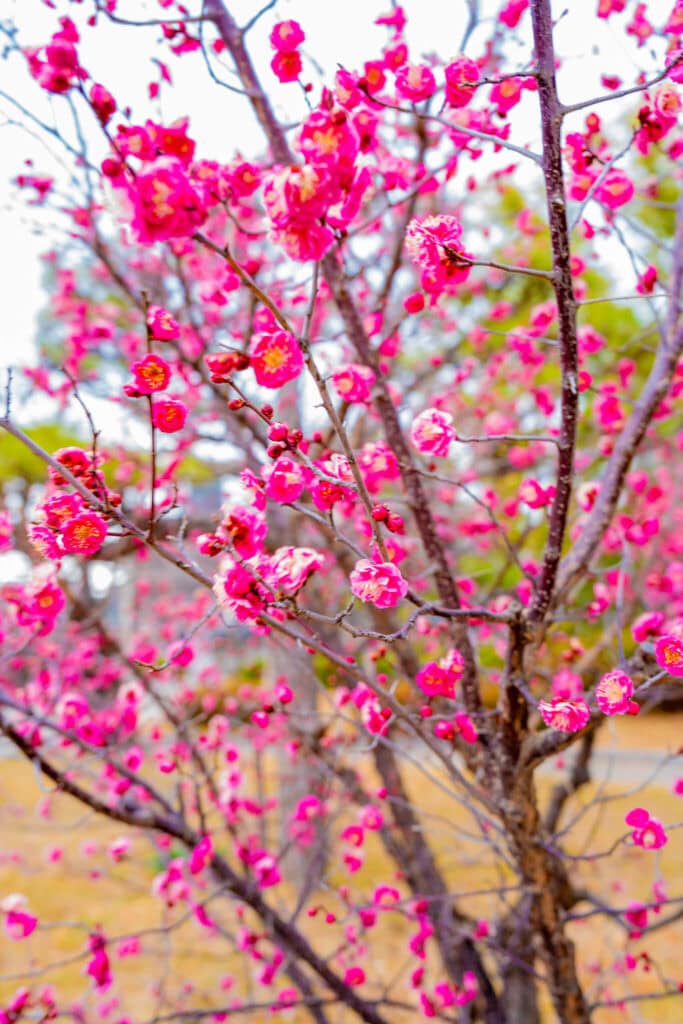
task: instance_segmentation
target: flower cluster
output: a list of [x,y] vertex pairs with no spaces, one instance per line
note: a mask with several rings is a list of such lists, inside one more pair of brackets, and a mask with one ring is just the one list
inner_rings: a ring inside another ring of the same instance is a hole
[[648,850],[662,848],[668,841],[668,837],[661,822],[650,815],[648,811],[642,808],[634,808],[625,817],[625,824],[633,826],[632,839],[634,844]]
[[60,21],[61,29],[52,36],[50,41],[44,49],[44,57],[40,48],[27,48],[24,52],[28,62],[31,74],[43,89],[53,93],[60,94],[68,92],[81,78],[85,77],[85,73],[79,65],[76,45],[79,41],[79,35],[75,25],[68,17],[62,17]]
[[365,168],[356,171],[355,164],[361,142],[346,112],[340,107],[322,106],[310,114],[302,126],[298,144],[305,161],[303,166],[289,166],[273,173],[264,181],[263,198],[273,229],[273,238],[295,261],[320,260],[334,243],[334,228],[345,229],[358,211],[363,197],[371,182],[369,170]]
[[405,244],[408,254],[413,262],[421,268],[420,283],[425,291],[436,294],[462,283],[469,277],[471,266],[471,257],[463,249],[461,245],[462,225],[456,217],[451,215],[431,215],[423,218],[414,218],[407,227]]
[[439,696],[454,700],[455,694],[455,688],[464,671],[464,660],[460,652],[452,647],[440,661],[430,661],[418,672],[415,678],[416,685],[426,696],[431,697]]
[[276,617],[281,617],[278,608],[268,609],[268,605],[285,597],[294,597],[313,574],[325,565],[325,556],[311,548],[288,546],[280,547],[270,554],[263,551],[266,529],[265,522],[248,510],[235,509],[224,521],[214,537],[219,551],[226,546],[226,533],[231,535],[227,543],[241,559],[240,563],[228,554],[224,557],[214,578],[214,592],[221,607],[230,609],[239,621],[259,624],[259,616],[267,610]]
[[293,20],[287,20],[276,24],[270,34],[270,42],[275,54],[271,62],[271,67],[278,80],[283,83],[297,80],[302,70],[302,60],[298,49],[305,39],[305,35],[299,23]]
[[138,241],[147,244],[190,235],[204,223],[208,214],[204,197],[190,179],[182,162],[176,158],[164,156],[145,164],[129,187],[129,193],[133,203],[133,213],[132,226]]

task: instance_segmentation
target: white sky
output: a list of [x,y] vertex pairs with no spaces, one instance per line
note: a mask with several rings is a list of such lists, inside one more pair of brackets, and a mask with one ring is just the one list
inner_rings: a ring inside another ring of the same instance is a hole
[[[191,117],[191,133],[198,141],[198,155],[229,160],[237,148],[246,156],[256,155],[263,146],[261,133],[241,98],[215,86],[208,77],[199,53],[175,59],[164,46],[154,46],[159,30],[118,27],[102,21],[98,30],[85,30],[79,52],[82,64],[114,92],[121,105],[131,102],[138,122],[149,116],[168,122],[188,112]],[[24,170],[23,160],[33,157],[35,172],[46,172],[64,181],[57,142],[48,145],[7,120],[19,117],[0,96],[0,295],[3,327],[0,336],[0,365],[30,363],[34,358],[35,313],[46,304],[40,284],[40,252],[50,245],[49,223],[41,222],[40,210],[25,206],[16,190],[4,184]],[[305,45],[331,81],[337,62],[354,69],[378,53],[388,31],[373,24],[374,18],[390,9],[388,0],[280,0],[248,38],[253,55],[278,106],[296,117],[304,111],[298,88],[278,85],[268,67],[271,54],[266,38],[274,22],[289,17],[300,21],[308,37]],[[593,18],[598,0],[562,0],[554,5],[557,16],[567,9],[555,35],[558,52],[569,58],[561,76],[565,99],[580,100],[601,91],[597,82],[601,71],[619,72],[627,83],[634,79],[640,67],[656,67],[646,48],[637,52],[623,37],[623,16],[596,23]],[[434,51],[447,58],[457,51],[465,22],[466,0],[405,0],[411,60]],[[23,60],[15,56],[0,65],[0,88],[49,121],[69,127],[68,109],[62,97],[51,97],[29,78]],[[17,23],[21,45],[43,45],[57,26],[57,16],[39,0],[0,0],[0,19]],[[175,87],[163,91],[161,106],[147,102],[147,83],[152,79],[150,57],[156,55],[170,64]],[[117,13],[129,18],[159,17],[160,9],[154,1],[120,0]],[[242,24],[262,5],[254,0],[235,0],[230,7]],[[655,23],[665,20],[674,0],[650,0],[647,13]],[[69,14],[80,22],[93,8],[87,0],[82,5],[70,4]],[[471,40],[467,53],[478,57],[487,29]],[[100,158],[105,152],[96,133],[93,154]],[[486,12],[499,6],[491,0],[483,0],[482,7]],[[585,39],[587,16],[591,18],[591,41]],[[521,48],[520,63],[529,55]]]

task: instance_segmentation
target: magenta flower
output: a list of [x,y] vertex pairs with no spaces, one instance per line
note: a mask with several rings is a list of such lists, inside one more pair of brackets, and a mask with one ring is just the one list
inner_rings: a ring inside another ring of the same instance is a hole
[[446,83],[446,90],[445,94],[447,104],[457,108],[466,106],[472,98],[480,78],[479,68],[475,62],[461,54],[444,68]]
[[428,408],[418,415],[413,422],[410,432],[411,441],[422,454],[439,457],[447,457],[451,442],[457,437],[456,432],[451,425],[453,417],[448,413],[442,412],[434,408]]
[[410,65],[406,64],[399,68],[396,74],[396,92],[399,97],[410,102],[416,103],[429,98],[436,91],[436,81],[430,68],[426,65]]
[[19,941],[31,935],[37,926],[38,918],[26,910],[26,898],[20,894],[11,894],[0,903],[0,910],[4,912],[4,928],[8,938],[14,941]]
[[155,427],[164,433],[173,433],[182,429],[185,423],[187,415],[187,408],[182,402],[169,398],[156,401],[153,406],[152,421]]
[[373,563],[366,559],[362,559],[357,562],[350,576],[351,592],[362,601],[372,603],[377,607],[384,608],[395,607],[408,591],[408,584],[396,566],[389,562],[379,563]]
[[291,503],[299,498],[304,488],[305,483],[304,472],[301,466],[289,457],[283,455],[276,459],[268,471],[266,486],[266,495],[272,500],[279,503]]
[[276,590],[282,590],[289,594],[294,594],[300,589],[314,571],[323,567],[325,559],[324,555],[312,549],[303,547],[284,546],[277,549],[269,559],[266,573],[268,581],[273,585]]
[[186,169],[180,159],[164,156],[145,164],[137,174],[134,183],[130,188],[134,209],[132,225],[138,239],[142,244],[189,236],[203,224],[207,216],[207,210],[202,196],[189,179]]
[[153,353],[149,353],[140,360],[133,363],[130,369],[134,377],[133,386],[139,394],[146,395],[165,390],[171,379],[171,368],[167,361]]
[[278,388],[299,376],[304,364],[303,356],[296,338],[289,332],[282,330],[260,332],[254,336],[250,353],[252,366],[258,384],[268,388]]
[[613,670],[603,675],[597,685],[595,691],[596,702],[600,710],[607,715],[623,714],[632,713],[634,703],[631,699],[634,689],[633,682],[627,674],[620,670]]
[[563,732],[574,733],[584,728],[590,719],[590,709],[588,705],[583,699],[572,700],[556,697],[548,701],[544,700],[539,701],[538,708],[546,725]]
[[655,658],[659,666],[667,671],[671,676],[678,677],[683,677],[683,640],[676,636],[668,634],[659,638],[655,648]]
[[286,20],[276,24],[272,30],[269,37],[270,44],[276,51],[285,52],[294,50],[304,42],[305,38],[305,34],[299,23],[294,20]]
[[644,849],[658,849],[664,846],[668,841],[668,837],[661,822],[657,819],[650,816],[649,812],[643,808],[634,808],[625,816],[625,823],[634,827],[632,838],[634,844]]
[[147,312],[147,324],[152,338],[161,341],[170,341],[177,340],[180,336],[180,326],[167,310],[160,306],[156,305],[151,305]]
[[93,512],[83,512],[70,520],[64,528],[62,534],[62,541],[65,551],[71,554],[77,554],[88,556],[97,552],[102,546],[107,534],[107,524],[102,517]]
[[366,402],[370,399],[372,388],[375,382],[375,374],[372,369],[362,364],[351,363],[332,374],[333,385],[340,398],[348,402]]

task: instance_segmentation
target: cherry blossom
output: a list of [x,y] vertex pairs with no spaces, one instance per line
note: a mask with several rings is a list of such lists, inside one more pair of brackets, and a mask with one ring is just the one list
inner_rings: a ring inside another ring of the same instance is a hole
[[408,584],[399,571],[391,562],[372,563],[367,559],[360,559],[351,574],[350,579],[352,593],[363,602],[370,602],[381,608],[388,608],[395,607],[408,591]]

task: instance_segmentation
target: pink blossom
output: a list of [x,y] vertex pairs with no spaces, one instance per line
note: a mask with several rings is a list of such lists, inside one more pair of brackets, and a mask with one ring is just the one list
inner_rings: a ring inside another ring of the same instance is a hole
[[423,454],[432,456],[447,457],[451,443],[457,437],[455,429],[451,426],[453,418],[450,414],[438,410],[434,408],[429,408],[417,415],[412,424],[410,432],[411,439],[416,448]]
[[305,38],[305,34],[299,23],[294,20],[287,20],[276,23],[269,36],[269,40],[273,49],[283,52],[294,50],[304,42]]
[[8,513],[4,512],[0,512],[0,554],[5,552],[11,549],[12,543],[13,528]]
[[604,714],[609,715],[632,713],[634,703],[631,699],[634,689],[633,683],[629,676],[621,670],[615,669],[602,676],[595,689],[595,696],[598,707]]
[[326,558],[320,553],[310,548],[286,546],[277,549],[269,558],[267,570],[267,577],[276,590],[282,590],[289,594],[294,594],[302,587],[312,573],[323,567]]
[[93,980],[96,992],[105,992],[113,982],[108,955],[106,949],[106,941],[102,933],[96,932],[89,936],[88,944],[92,955],[86,967],[85,971]]
[[273,464],[267,469],[266,482],[266,495],[272,500],[279,503],[290,503],[296,501],[304,490],[305,480],[303,468],[290,457],[284,455],[277,458]]
[[102,517],[95,513],[86,511],[71,519],[64,528],[62,534],[62,541],[65,551],[71,554],[77,554],[88,556],[97,552],[102,546],[107,535],[107,523]]
[[669,53],[668,62],[667,60],[668,77],[676,83],[683,84],[683,49],[680,47]]
[[219,573],[214,578],[213,591],[220,606],[231,610],[239,621],[254,621],[265,608],[265,594],[254,576],[243,567],[230,558],[226,558],[222,561]]
[[396,456],[392,449],[383,441],[365,443],[358,454],[358,460],[368,490],[372,493],[376,493],[384,483],[397,480],[400,475],[400,470]]
[[132,227],[142,244],[189,236],[203,224],[207,216],[207,210],[202,195],[192,183],[181,160],[174,157],[163,156],[144,165],[129,188],[134,208]]
[[439,266],[449,259],[449,253],[459,254],[462,226],[459,220],[451,215],[431,215],[410,221],[406,233],[406,249],[411,259],[420,266],[429,269]]
[[647,927],[648,921],[648,907],[640,901],[636,900],[629,902],[628,907],[624,913],[624,918],[635,929],[629,935],[630,938],[638,938],[643,930]]
[[461,55],[444,67],[446,83],[446,101],[449,105],[457,108],[466,106],[470,101],[475,93],[476,87],[480,79],[480,72],[476,63],[467,57]]
[[544,507],[552,503],[555,491],[554,485],[549,485],[546,489],[536,480],[532,478],[525,478],[520,485],[518,494],[520,502],[526,504],[529,508],[536,509]]
[[359,966],[354,966],[347,969],[344,975],[344,983],[351,987],[356,987],[363,984],[365,981],[365,971]]
[[538,704],[538,708],[546,725],[562,732],[574,733],[584,728],[590,719],[590,709],[588,705],[583,699],[569,700],[559,697],[555,697],[550,700],[541,700]]
[[678,90],[672,86],[667,84],[663,84],[656,89],[652,98],[652,103],[655,114],[664,120],[675,119],[680,111],[683,104]]
[[359,140],[350,123],[347,113],[340,108],[324,109],[319,108],[311,113],[304,122],[299,137],[299,148],[305,159],[315,167],[327,167],[333,169],[337,174],[343,170],[348,172],[352,167],[358,152]]
[[148,308],[147,315],[147,324],[151,337],[160,341],[170,341],[177,340],[180,336],[180,326],[167,310],[160,306],[156,305],[152,305]]
[[362,559],[357,562],[350,576],[351,592],[363,602],[371,602],[377,607],[384,608],[395,607],[408,591],[408,584],[395,565],[389,562],[373,563],[366,559]]
[[508,2],[501,10],[498,15],[498,20],[509,28],[515,28],[521,19],[522,15],[529,8],[529,0],[508,0]]
[[479,736],[478,731],[473,721],[467,713],[463,712],[457,712],[454,717],[453,721],[458,734],[463,741],[470,744],[477,742]]
[[416,685],[429,697],[440,696],[454,699],[455,678],[453,674],[437,662],[431,661],[419,670],[415,678]]
[[291,258],[299,262],[318,261],[328,252],[334,241],[334,235],[329,227],[312,220],[303,220],[292,218],[285,225],[275,228],[272,234],[273,240],[276,244],[280,245]]
[[634,827],[632,838],[634,844],[645,849],[658,849],[664,846],[668,841],[668,837],[661,822],[657,819],[650,816],[649,812],[642,808],[634,808],[625,816],[625,823]]
[[552,693],[554,697],[558,697],[567,700],[573,700],[581,697],[583,688],[581,677],[567,668],[562,668],[553,676],[552,685]]
[[79,42],[79,35],[73,22],[67,16],[61,19],[61,31],[54,33],[44,51],[45,59],[39,57],[40,50],[27,48],[24,53],[28,61],[30,73],[46,91],[58,94],[66,93],[84,73],[79,65],[77,52],[75,44]]
[[351,363],[332,373],[332,383],[340,398],[347,402],[366,402],[370,400],[372,388],[375,382],[375,373],[371,368],[361,364]]
[[525,79],[514,77],[508,77],[497,83],[492,87],[489,98],[492,105],[496,106],[496,114],[500,116],[504,116],[519,103],[522,97],[522,93],[526,85]]
[[396,91],[398,96],[413,103],[417,103],[429,98],[436,91],[436,81],[430,68],[426,65],[406,65],[399,68],[396,74]]
[[595,199],[610,209],[616,209],[629,202],[635,193],[635,187],[632,181],[625,172],[612,168],[596,188],[594,192]]
[[95,113],[98,119],[102,125],[106,125],[116,111],[116,101],[112,95],[103,85],[95,83],[91,87],[89,95],[90,102]]
[[281,83],[286,83],[297,80],[303,68],[301,56],[297,50],[287,51],[278,50],[272,59],[270,66],[276,76]]
[[249,508],[236,506],[227,511],[217,530],[217,535],[230,543],[238,555],[244,559],[249,559],[263,551],[264,542],[267,534],[267,525],[263,516]]
[[130,366],[134,377],[133,384],[134,389],[141,395],[147,395],[165,390],[171,379],[171,368],[168,362],[154,353],[149,353],[140,360],[135,362]]
[[637,618],[632,625],[631,630],[634,641],[639,644],[644,642],[651,636],[656,636],[660,633],[664,620],[664,614],[661,612],[646,612]]
[[671,676],[678,677],[683,677],[683,641],[680,637],[668,634],[660,637],[655,646],[655,658],[659,666],[667,671]]
[[155,427],[164,433],[172,433],[180,431],[184,426],[187,416],[187,407],[179,400],[168,398],[159,399],[154,402],[152,414],[152,421]]
[[282,330],[258,332],[253,338],[250,353],[250,360],[257,382],[267,388],[278,388],[299,376],[304,366],[303,354],[295,337],[289,332]]
[[193,849],[188,860],[188,865],[191,875],[199,874],[211,862],[213,855],[213,844],[210,836],[204,836]]
[[598,0],[597,15],[600,18],[607,19],[612,13],[622,13],[626,6],[627,0]]
[[25,910],[26,900],[22,894],[12,894],[0,901],[0,911],[4,912],[4,927],[8,938],[14,941],[19,941],[31,935],[37,927],[38,921],[37,917]]
[[120,837],[108,843],[107,853],[116,864],[123,861],[129,852],[131,845],[131,840],[127,837]]

